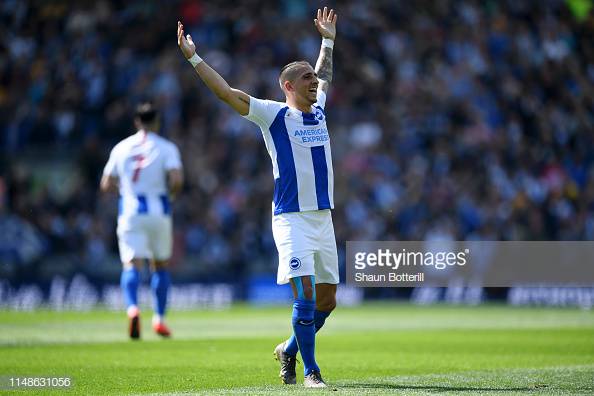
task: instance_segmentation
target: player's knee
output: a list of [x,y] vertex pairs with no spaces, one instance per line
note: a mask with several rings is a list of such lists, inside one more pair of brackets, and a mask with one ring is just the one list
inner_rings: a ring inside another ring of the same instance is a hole
[[156,271],[163,270],[168,268],[169,261],[167,260],[154,260],[153,264],[155,272]]
[[318,311],[329,312],[333,311],[335,309],[336,305],[336,299],[332,296],[321,299],[316,300],[316,308]]
[[139,270],[142,269],[143,261],[145,260],[141,259],[133,259],[123,264],[125,270],[135,268]]
[[315,299],[315,292],[314,285],[310,277],[305,276],[303,277],[297,277],[292,279],[291,283],[295,299],[314,301]]
[[303,297],[308,300],[313,300],[314,298],[314,291],[313,287],[309,286],[310,287],[305,286],[303,290]]

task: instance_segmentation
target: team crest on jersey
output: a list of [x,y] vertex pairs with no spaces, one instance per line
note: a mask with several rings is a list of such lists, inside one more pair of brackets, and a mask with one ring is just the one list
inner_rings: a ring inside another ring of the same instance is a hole
[[323,112],[320,108],[316,108],[315,117],[317,120],[322,121],[324,120],[324,116]]
[[301,267],[301,263],[300,259],[296,257],[292,257],[290,260],[289,265],[292,270],[296,270],[300,268]]

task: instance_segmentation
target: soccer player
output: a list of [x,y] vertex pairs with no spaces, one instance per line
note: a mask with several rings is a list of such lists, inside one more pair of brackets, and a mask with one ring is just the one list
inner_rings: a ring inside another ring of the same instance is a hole
[[161,336],[168,337],[172,334],[164,322],[170,278],[167,268],[172,249],[172,223],[170,197],[174,195],[181,189],[183,182],[183,174],[179,151],[175,144],[158,135],[159,119],[157,111],[151,102],[143,102],[138,105],[134,120],[137,132],[117,144],[112,150],[101,180],[101,190],[105,192],[119,190],[120,197],[117,230],[120,257],[123,264],[121,283],[129,320],[129,336],[133,339],[140,339],[140,311],[138,307],[137,292],[139,281],[139,271],[147,260],[151,263],[151,286],[154,296],[153,330]]
[[322,37],[322,45],[315,69],[306,61],[291,62],[280,70],[279,84],[286,97],[285,103],[255,98],[229,86],[223,78],[196,54],[196,47],[190,35],[184,36],[183,25],[178,21],[177,39],[179,47],[198,75],[211,91],[240,114],[260,127],[272,162],[275,185],[273,203],[272,229],[279,256],[277,284],[291,283],[295,299],[293,306],[292,322],[294,334],[274,350],[281,363],[280,375],[284,384],[296,384],[295,361],[299,349],[304,362],[305,387],[326,387],[314,356],[315,336],[336,304],[336,288],[339,281],[337,252],[331,213],[333,206],[333,175],[329,135],[326,125],[325,103],[327,90],[332,79],[332,50],[336,33],[337,13],[324,7],[323,11],[318,10],[314,23]]

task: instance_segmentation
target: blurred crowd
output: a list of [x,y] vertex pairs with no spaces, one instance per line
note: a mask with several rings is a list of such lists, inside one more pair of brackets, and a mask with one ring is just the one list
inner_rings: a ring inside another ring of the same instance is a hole
[[[98,194],[98,181],[112,145],[134,131],[132,120],[133,107],[141,98],[154,98],[162,113],[162,133],[180,146],[188,182],[175,204],[175,265],[195,268],[204,279],[240,279],[251,273],[275,273],[276,253],[270,229],[273,180],[271,165],[258,128],[218,101],[199,80],[176,47],[176,21],[180,19],[193,37],[200,55],[234,86],[257,97],[284,100],[277,81],[279,68],[292,60],[305,59],[315,64],[321,41],[312,21],[318,2],[293,0],[271,1],[43,1],[4,0],[0,4],[0,262],[43,262],[57,255],[67,255],[86,267],[116,261],[115,198]],[[346,240],[484,239],[489,240],[593,240],[594,236],[594,19],[590,1],[532,0],[354,1],[337,2],[338,34],[334,52],[334,78],[327,104],[335,177],[335,229],[341,251]]]

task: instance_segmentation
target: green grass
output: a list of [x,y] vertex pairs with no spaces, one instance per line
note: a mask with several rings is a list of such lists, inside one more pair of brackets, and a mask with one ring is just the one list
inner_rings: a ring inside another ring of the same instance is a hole
[[[469,307],[434,306],[430,307],[390,304],[375,304],[356,308],[340,308],[330,317],[317,341],[317,359],[331,388],[312,392],[353,395],[368,394],[488,394],[497,395],[520,394],[594,394],[594,312],[571,309],[538,309],[495,306]],[[143,319],[143,341],[133,343],[125,337],[126,321],[122,313],[95,311],[86,313],[46,312],[23,313],[0,311],[0,375],[71,376],[75,384],[67,394],[177,394],[181,393],[218,394],[292,394],[313,393],[300,385],[287,387],[279,385],[277,364],[272,358],[272,350],[290,331],[290,308],[254,308],[238,306],[226,311],[173,312],[168,316],[175,338],[168,340],[158,339],[150,330],[148,314]],[[63,392],[47,391],[50,395]]]

